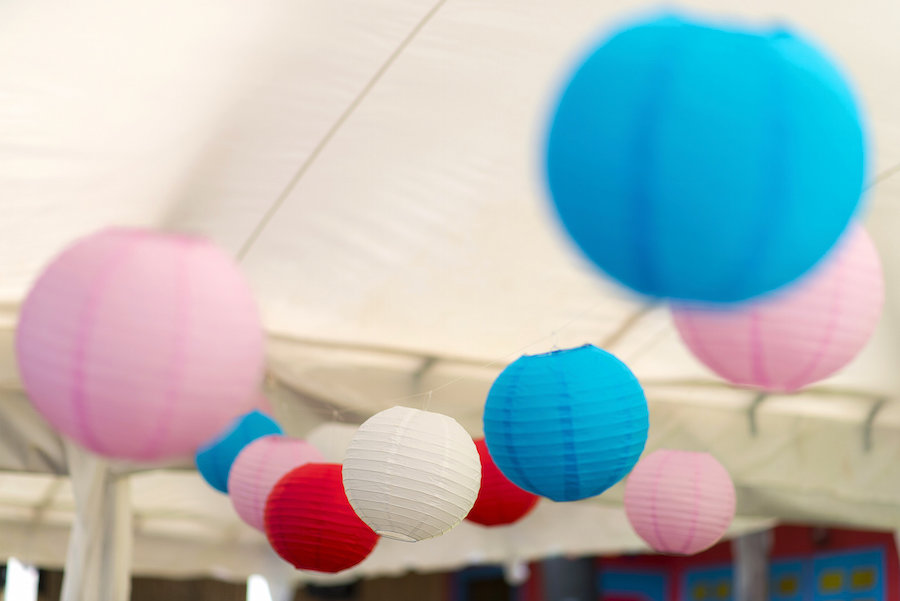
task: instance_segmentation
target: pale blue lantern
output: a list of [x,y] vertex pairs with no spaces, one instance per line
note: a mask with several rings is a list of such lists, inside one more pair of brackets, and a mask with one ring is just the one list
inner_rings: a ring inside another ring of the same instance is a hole
[[838,69],[812,44],[786,29],[749,29],[732,24],[716,27],[666,15],[618,30],[591,51],[568,79],[552,118],[547,144],[547,177],[552,200],[568,233],[588,258],[611,277],[639,293],[653,297],[711,302],[737,302],[774,290],[798,278],[825,255],[842,234],[858,206],[864,183],[866,156],[864,130],[854,96]]
[[264,436],[279,434],[283,434],[282,429],[275,420],[258,410],[254,410],[236,419],[227,430],[199,449],[196,454],[195,461],[199,472],[209,485],[221,492],[228,494],[227,484],[232,465],[240,452],[250,443]]
[[638,460],[645,446],[648,430],[648,409],[642,387],[627,366],[610,353],[589,345],[578,348],[520,357],[501,373],[491,387],[484,410],[485,439],[491,456],[504,475],[521,488],[556,501],[572,501],[598,495],[627,475]]

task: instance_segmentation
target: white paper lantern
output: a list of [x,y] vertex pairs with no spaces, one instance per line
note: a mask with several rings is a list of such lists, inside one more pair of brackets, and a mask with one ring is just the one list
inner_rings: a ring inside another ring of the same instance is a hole
[[375,415],[360,426],[347,451],[343,466],[343,481],[348,500],[360,518],[378,534],[386,538],[414,542],[438,536],[450,530],[464,519],[474,504],[480,487],[481,471],[479,455],[469,434],[453,419],[445,415],[404,407],[394,407]]

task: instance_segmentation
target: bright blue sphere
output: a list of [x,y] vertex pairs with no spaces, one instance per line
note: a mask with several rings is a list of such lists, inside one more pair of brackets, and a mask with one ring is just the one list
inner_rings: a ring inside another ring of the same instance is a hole
[[282,428],[270,417],[260,411],[254,410],[236,419],[226,431],[199,449],[196,454],[195,461],[200,474],[209,485],[223,493],[228,493],[227,484],[231,468],[239,453],[249,444],[255,440],[264,436],[282,434]]
[[491,456],[503,474],[520,488],[557,501],[572,501],[598,495],[627,475],[638,460],[645,445],[648,431],[648,409],[642,388],[627,366],[612,355],[588,344],[579,348],[521,357],[506,368],[493,383],[486,402],[484,414],[485,440]]
[[865,141],[860,115],[851,91],[839,72],[815,47],[787,30],[749,31],[706,26],[667,16],[621,30],[598,46],[580,65],[565,87],[553,116],[547,143],[547,175],[550,192],[561,221],[583,253],[612,278],[640,293],[654,297],[711,302],[734,302],[754,297],[787,284],[811,268],[836,242],[859,206],[865,175]]

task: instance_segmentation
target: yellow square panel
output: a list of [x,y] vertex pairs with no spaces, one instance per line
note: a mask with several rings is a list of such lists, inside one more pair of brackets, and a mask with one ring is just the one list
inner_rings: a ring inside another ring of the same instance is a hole
[[781,596],[792,596],[797,594],[799,586],[798,579],[797,577],[792,575],[783,577],[778,580],[776,586],[777,593]]
[[838,570],[830,570],[823,573],[820,579],[820,591],[827,593],[834,593],[839,592],[843,589],[844,583],[844,576],[842,571]]
[[854,569],[851,574],[851,589],[855,591],[867,590],[873,588],[876,582],[876,570],[872,567]]
[[708,590],[706,586],[701,584],[694,587],[692,593],[692,598],[696,601],[705,601],[708,596]]

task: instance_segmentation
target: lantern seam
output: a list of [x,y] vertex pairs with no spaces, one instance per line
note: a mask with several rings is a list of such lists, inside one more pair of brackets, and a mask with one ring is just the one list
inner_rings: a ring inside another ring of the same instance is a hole
[[[843,291],[843,280],[846,273],[844,269],[835,269],[834,292],[831,296],[829,307],[827,324],[824,329],[824,335],[822,340],[809,364],[797,375],[785,384],[784,389],[790,391],[795,390],[805,385],[808,378],[814,372],[826,355],[826,350],[833,340],[837,326],[837,322],[840,316],[841,295]],[[848,257],[838,255],[835,261],[846,261]]]
[[188,304],[185,299],[190,295],[191,282],[188,277],[188,264],[196,246],[183,241],[179,237],[178,241],[183,245],[183,252],[176,253],[177,267],[175,279],[176,287],[174,298],[175,314],[178,321],[176,327],[172,328],[174,334],[172,351],[170,355],[168,375],[163,405],[164,409],[158,415],[158,420],[150,432],[142,454],[154,457],[171,431],[171,419],[174,415],[178,401],[182,398],[185,359],[188,354],[187,347],[187,316]]
[[702,481],[702,474],[704,462],[704,457],[699,455],[692,454],[694,466],[693,481],[694,503],[692,503],[691,520],[687,537],[681,551],[684,554],[688,554],[695,537],[696,537],[699,518],[700,504],[702,500],[702,492],[699,485]]
[[107,263],[97,276],[95,280],[95,285],[82,310],[80,325],[76,339],[75,354],[72,370],[72,393],[71,401],[79,429],[84,437],[86,444],[94,450],[102,453],[106,448],[92,428],[87,413],[87,396],[85,392],[85,362],[88,343],[95,319],[100,309],[101,298],[112,278],[113,273],[121,267],[131,255],[142,238],[132,237],[128,246],[122,252],[117,254],[116,259]]
[[651,490],[651,500],[650,515],[652,527],[660,548],[660,550],[668,551],[668,546],[663,539],[659,524],[658,514],[659,488],[661,477],[666,464],[672,455],[667,454],[662,456],[657,466],[656,473],[653,482],[653,486]]

